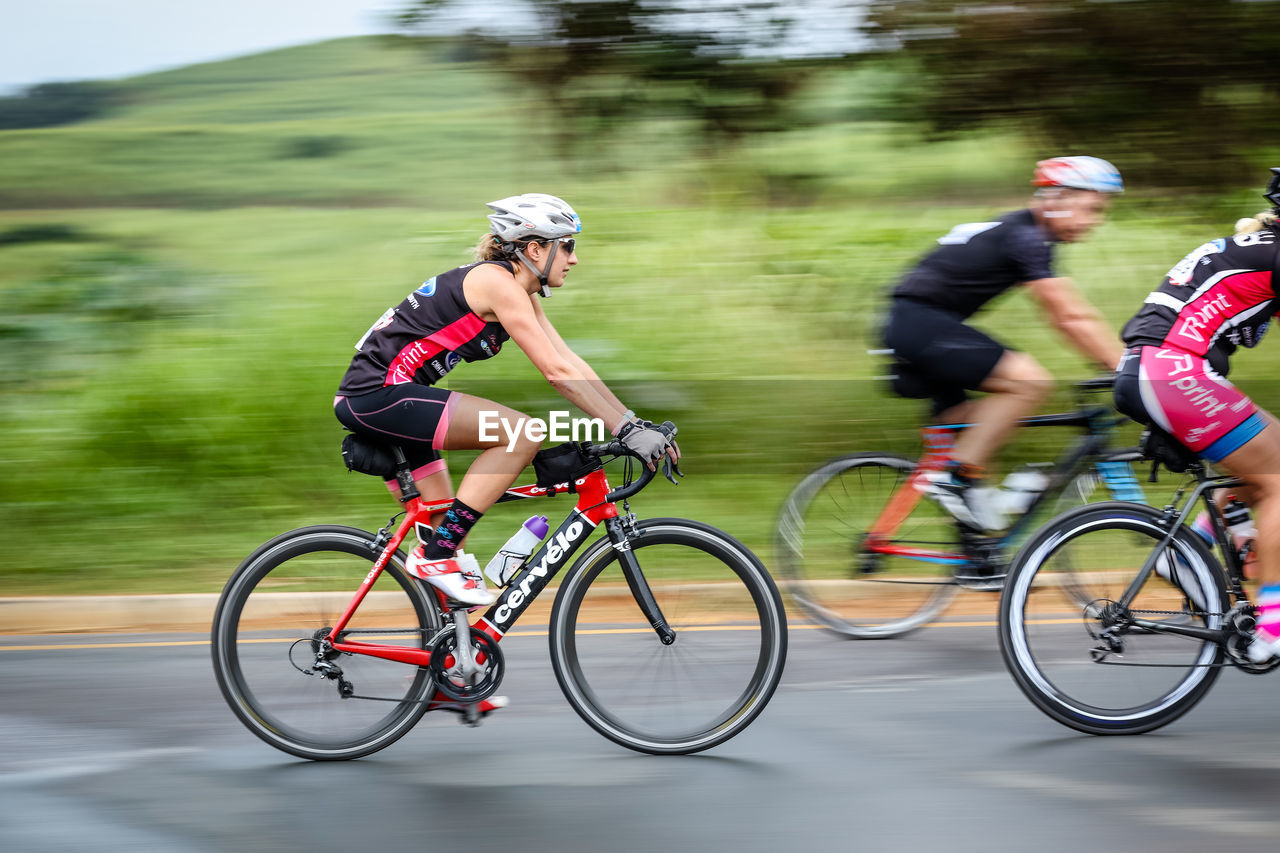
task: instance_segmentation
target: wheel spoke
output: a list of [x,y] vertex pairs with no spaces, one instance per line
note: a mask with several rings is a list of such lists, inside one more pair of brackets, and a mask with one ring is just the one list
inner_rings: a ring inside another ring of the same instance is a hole
[[[811,619],[842,635],[855,638],[898,636],[926,624],[943,610],[955,592],[951,565],[867,551],[863,546],[869,529],[914,471],[914,462],[898,457],[879,454],[859,454],[828,462],[802,480],[787,500],[779,526],[778,562],[791,598]],[[954,555],[962,552],[955,523],[933,501],[921,500],[894,532],[890,545],[929,549]]]
[[1158,511],[1141,505],[1112,503],[1085,507],[1062,516],[1040,531],[1024,548],[1011,571],[1001,609],[1001,645],[1007,665],[1026,694],[1046,713],[1073,728],[1094,733],[1144,732],[1177,719],[1199,700],[1216,678],[1224,655],[1217,643],[1132,625],[1134,617],[1216,629],[1222,626],[1224,583],[1217,561],[1188,532],[1180,532],[1168,553],[1177,571],[1153,572],[1127,607],[1122,603],[1125,591],[1164,534]]
[[739,732],[761,711],[777,684],[785,658],[785,623],[777,592],[763,567],[740,545],[712,528],[676,520],[650,520],[640,524],[643,534],[630,544],[658,603],[677,636],[672,645],[662,645],[642,617],[629,592],[614,551],[607,542],[588,552],[566,577],[552,617],[551,643],[553,664],[567,698],[584,720],[610,739],[630,748],[657,753],[687,753],[715,746]]
[[[420,716],[432,684],[426,670],[362,654],[332,653],[319,662],[311,641],[332,627],[371,567],[370,534],[341,528],[308,528],[277,538],[244,563],[228,583],[215,617],[212,652],[220,687],[236,715],[258,736],[286,752],[314,759],[352,758],[384,747],[406,732]],[[440,620],[396,559],[386,567],[347,626],[361,641],[421,648]],[[345,683],[352,694],[384,701],[343,697],[338,687]]]

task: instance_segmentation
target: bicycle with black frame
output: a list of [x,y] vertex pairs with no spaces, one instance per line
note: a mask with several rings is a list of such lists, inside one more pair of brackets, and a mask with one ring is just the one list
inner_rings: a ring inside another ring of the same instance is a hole
[[[1224,522],[1224,506],[1242,482],[1231,476],[1219,476],[1165,432],[1153,427],[1144,438],[1144,454],[1158,463],[1188,477],[1163,509],[1133,503],[1109,502],[1077,508],[1050,521],[1027,542],[1012,564],[1001,602],[998,625],[1004,662],[1025,695],[1048,716],[1069,727],[1090,734],[1134,734],[1150,731],[1177,720],[1204,697],[1227,665],[1253,675],[1273,671],[1280,662],[1252,663],[1247,654],[1256,618],[1245,585],[1250,542],[1238,547]],[[1212,547],[1185,523],[1201,503],[1207,508],[1213,531]]]
[[1136,447],[1112,446],[1116,428],[1128,420],[1093,395],[1110,394],[1114,379],[1109,376],[1075,383],[1075,411],[1033,416],[1019,420],[1019,429],[1059,427],[1076,428],[1083,434],[1053,461],[1027,468],[1036,474],[1041,487],[1014,496],[1008,529],[993,536],[976,533],[923,494],[928,473],[945,465],[956,435],[966,424],[936,424],[922,428],[924,452],[917,460],[878,452],[856,453],[827,461],[803,478],[784,501],[775,535],[778,573],[792,601],[811,619],[840,636],[858,639],[895,638],[937,619],[961,588],[998,592],[1016,546],[1032,531],[1034,518],[1098,499],[1101,491],[1116,500],[1146,500],[1130,463],[1142,457]]

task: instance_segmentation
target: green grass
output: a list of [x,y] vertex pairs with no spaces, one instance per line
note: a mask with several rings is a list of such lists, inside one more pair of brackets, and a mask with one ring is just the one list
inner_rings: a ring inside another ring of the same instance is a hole
[[[642,516],[685,515],[718,525],[766,555],[781,498],[805,469],[830,456],[862,448],[914,453],[920,403],[890,398],[873,378],[883,367],[865,354],[881,291],[950,226],[1020,205],[1030,153],[1010,135],[983,136],[926,146],[903,127],[868,118],[875,96],[846,113],[837,108],[846,91],[884,80],[874,71],[832,76],[816,89],[811,108],[831,123],[752,139],[716,158],[699,157],[681,122],[656,119],[560,157],[545,112],[526,110],[503,78],[482,67],[356,38],[136,78],[130,105],[102,120],[57,129],[0,133],[0,232],[42,224],[74,226],[81,240],[0,244],[0,422],[7,445],[0,462],[0,594],[215,591],[241,558],[273,534],[307,523],[338,522],[376,529],[395,508],[379,482],[344,471],[337,452],[342,432],[328,407],[353,345],[372,320],[426,277],[462,263],[485,226],[483,202],[515,191],[550,190],[571,199],[586,222],[577,268],[546,308],[563,335],[644,415],[678,421],[689,476],[677,489],[658,481],[633,503]],[[1062,264],[1117,328],[1180,255],[1222,229],[1140,199],[1125,199],[1091,242],[1062,250]],[[543,414],[560,402],[514,346],[497,360],[456,370],[449,385]],[[1089,374],[1083,362],[1045,329],[1025,296],[1011,294],[982,316],[981,326],[1041,359],[1063,381]],[[561,498],[496,508],[478,528],[471,547],[485,556],[530,512],[563,516],[570,502]],[[1042,458],[1067,438],[1019,442],[1008,458]],[[1244,384],[1266,370],[1260,359],[1241,359]],[[455,453],[450,468],[460,474],[469,456]]]

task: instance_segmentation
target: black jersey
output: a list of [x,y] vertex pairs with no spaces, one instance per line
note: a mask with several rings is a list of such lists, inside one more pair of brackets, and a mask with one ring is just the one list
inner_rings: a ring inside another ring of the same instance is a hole
[[1169,271],[1158,288],[1148,296],[1139,312],[1125,325],[1121,335],[1127,346],[1149,345],[1175,348],[1207,358],[1214,370],[1225,375],[1228,357],[1240,346],[1253,347],[1259,342],[1280,306],[1275,287],[1275,274],[1280,258],[1280,238],[1274,230],[1267,230],[1212,240],[1191,252]]
[[893,291],[893,296],[913,299],[956,314],[962,318],[970,316],[999,294],[1020,283],[1053,277],[1053,248],[1049,234],[1037,224],[1031,211],[1024,209],[1007,214],[994,221],[958,225],[938,240],[939,246],[919,262]]
[[[463,280],[480,262],[454,269],[429,279],[397,306],[387,310],[356,344],[357,351],[340,385],[339,394],[353,396],[368,393],[383,387],[412,382],[431,386],[460,363],[487,359],[497,354],[509,336],[498,322],[488,323],[471,311],[463,295]],[[491,260],[505,269],[515,272],[509,263]]]

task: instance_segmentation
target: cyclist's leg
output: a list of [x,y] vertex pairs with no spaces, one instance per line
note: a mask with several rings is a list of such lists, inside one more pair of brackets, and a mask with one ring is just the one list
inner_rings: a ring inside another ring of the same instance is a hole
[[1255,414],[1262,419],[1264,428],[1232,452],[1218,460],[1221,465],[1246,483],[1248,491],[1240,496],[1250,502],[1255,524],[1258,532],[1255,542],[1257,576],[1263,586],[1280,584],[1280,425],[1274,416],[1259,408]]
[[1261,583],[1258,599],[1258,639],[1248,651],[1255,661],[1262,662],[1280,653],[1280,424],[1197,355],[1170,348],[1146,346],[1125,355],[1117,387],[1117,401],[1125,403],[1121,410],[1140,408],[1154,422],[1200,456],[1221,465],[1246,483],[1257,527],[1255,569]]
[[[447,412],[452,391],[427,386],[408,384],[385,387],[367,395],[335,398],[335,415],[343,426],[356,433],[381,442],[399,445],[404,451],[418,489],[424,500],[431,502],[447,499],[453,493],[446,467],[434,440],[440,422]],[[393,478],[385,481],[389,491],[399,501],[400,495],[399,485]]]
[[[965,324],[960,316],[926,305],[898,298],[894,303],[884,340],[898,358],[910,364],[919,376],[926,377],[935,406],[934,415],[951,422],[963,420],[972,424],[957,439],[953,455],[954,460],[980,469],[1004,442],[1020,417],[1033,411],[1049,392],[1050,375],[1029,355],[1008,349],[981,331]],[[986,391],[992,396],[974,401],[966,400],[965,389]]]
[[1213,369],[1204,358],[1172,348],[1145,346],[1129,350],[1120,366],[1115,391],[1118,410],[1142,422],[1155,424],[1201,457],[1220,464],[1247,484],[1238,494],[1252,505],[1258,532],[1256,542],[1258,574],[1264,585],[1280,583],[1280,425],[1273,416],[1256,406],[1251,399]]
[[[484,451],[472,463],[458,488],[457,498],[482,513],[494,504],[532,461],[541,443],[529,438],[522,426],[529,419],[525,415],[489,400],[456,392],[453,399],[441,446],[445,450],[480,449]],[[482,438],[482,426],[486,437]]]
[[988,392],[989,396],[971,402],[968,414],[972,425],[957,437],[953,454],[957,461],[979,468],[985,467],[996,451],[1006,443],[1020,419],[1032,414],[1047,399],[1052,387],[1052,377],[1036,360],[1026,353],[1005,349],[991,370],[978,386],[978,390]]

